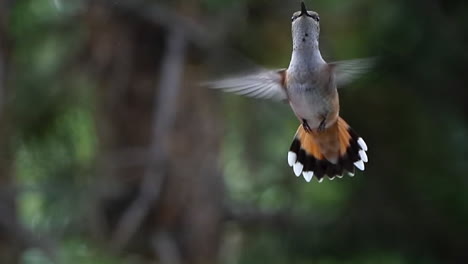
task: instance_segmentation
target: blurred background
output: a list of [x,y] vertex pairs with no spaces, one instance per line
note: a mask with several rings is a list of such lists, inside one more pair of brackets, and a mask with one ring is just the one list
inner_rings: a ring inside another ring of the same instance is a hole
[[368,143],[370,161],[365,172],[338,180],[306,183],[302,178],[296,178],[286,162],[287,152],[298,124],[287,104],[242,98],[203,88],[197,84],[208,79],[251,69],[257,64],[270,68],[287,68],[291,52],[290,17],[299,7],[299,1],[266,0],[0,0],[0,263],[46,264],[51,263],[81,264],[158,263],[168,264],[261,263],[385,263],[468,263],[468,73],[468,2],[461,0],[346,0],[306,0],[307,7],[320,13],[322,30],[320,43],[323,56],[328,61],[367,57],[379,57],[374,70],[351,85],[340,90],[342,115]]

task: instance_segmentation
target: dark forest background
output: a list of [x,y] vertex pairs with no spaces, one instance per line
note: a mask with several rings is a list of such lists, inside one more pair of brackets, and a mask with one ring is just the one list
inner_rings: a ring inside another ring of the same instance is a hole
[[321,52],[328,61],[367,57],[378,57],[375,68],[362,79],[340,90],[342,116],[367,140],[370,160],[366,172],[339,180],[307,183],[293,174],[286,161],[287,151],[298,123],[286,104],[247,99],[206,89],[197,85],[203,80],[254,68],[254,63],[272,68],[287,67],[291,52],[290,17],[299,7],[299,1],[269,0],[127,0],[0,0],[0,263],[44,264],[49,263],[91,264],[146,263],[180,264],[241,263],[397,264],[468,263],[468,5],[466,1],[408,0],[312,0],[305,3],[321,15]]

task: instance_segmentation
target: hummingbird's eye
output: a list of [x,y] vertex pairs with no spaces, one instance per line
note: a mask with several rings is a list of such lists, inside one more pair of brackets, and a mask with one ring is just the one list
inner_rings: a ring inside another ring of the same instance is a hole
[[321,21],[320,20],[319,16],[317,15],[313,15],[312,18],[317,22]]
[[298,16],[293,15],[291,20],[293,21],[298,18],[296,17]]

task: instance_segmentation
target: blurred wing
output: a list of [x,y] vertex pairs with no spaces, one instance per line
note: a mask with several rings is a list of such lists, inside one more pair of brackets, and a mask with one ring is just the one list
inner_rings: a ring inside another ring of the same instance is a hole
[[349,84],[371,70],[375,63],[375,58],[366,58],[364,59],[358,59],[342,61],[335,62],[329,63],[333,70],[335,74],[335,79],[338,87]]
[[263,71],[254,74],[223,79],[207,82],[202,85],[204,85],[214,89],[222,89],[223,91],[230,92],[248,97],[270,99],[278,101],[285,100],[288,98],[284,87],[284,83],[286,74],[285,68],[281,70]]

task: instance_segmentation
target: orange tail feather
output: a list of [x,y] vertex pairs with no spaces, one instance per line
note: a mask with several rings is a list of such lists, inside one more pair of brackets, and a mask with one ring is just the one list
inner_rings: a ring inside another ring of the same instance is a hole
[[298,176],[302,173],[305,179],[309,182],[314,175],[318,178],[320,183],[326,174],[332,180],[335,176],[342,177],[346,170],[352,177],[354,174],[354,166],[361,170],[364,170],[364,163],[368,161],[366,152],[367,148],[366,144],[342,118],[338,118],[337,122],[323,131],[317,131],[307,132],[301,124],[296,133],[295,137],[288,153],[288,163],[294,169],[294,173]]

